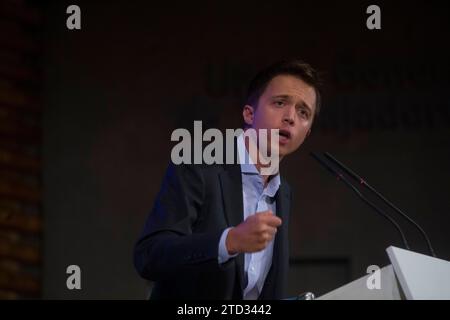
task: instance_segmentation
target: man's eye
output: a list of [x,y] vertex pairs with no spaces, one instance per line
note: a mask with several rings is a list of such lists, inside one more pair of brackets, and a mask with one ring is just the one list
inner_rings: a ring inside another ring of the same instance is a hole
[[309,112],[303,108],[299,108],[298,111],[298,112],[300,115],[302,117],[306,119],[310,118],[309,117]]
[[284,104],[284,101],[275,101],[275,105],[280,106],[284,106],[285,102]]

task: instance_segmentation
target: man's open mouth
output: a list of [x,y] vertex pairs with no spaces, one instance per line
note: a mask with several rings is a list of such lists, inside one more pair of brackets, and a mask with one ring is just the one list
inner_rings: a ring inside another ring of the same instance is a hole
[[286,140],[291,138],[291,134],[288,130],[280,129],[279,132],[280,139],[285,138],[283,139],[287,139]]

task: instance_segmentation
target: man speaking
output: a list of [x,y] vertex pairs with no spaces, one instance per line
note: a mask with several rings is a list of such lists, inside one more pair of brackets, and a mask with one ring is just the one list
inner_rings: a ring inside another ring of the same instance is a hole
[[[292,194],[286,180],[280,176],[280,170],[270,173],[265,172],[266,163],[260,157],[261,145],[272,145],[271,135],[258,135],[261,131],[276,130],[279,161],[297,150],[311,131],[312,124],[320,109],[319,79],[316,72],[310,65],[299,60],[290,60],[277,63],[261,71],[250,83],[245,104],[242,111],[245,131],[252,130],[257,133],[255,142],[242,133],[235,139],[233,146],[237,156],[235,163],[217,164],[169,164],[159,194],[145,224],[144,229],[134,248],[134,263],[138,273],[144,278],[154,282],[151,299],[284,299],[289,264],[288,226]],[[252,145],[256,146],[256,154],[250,150]],[[261,136],[269,138],[261,142]]]

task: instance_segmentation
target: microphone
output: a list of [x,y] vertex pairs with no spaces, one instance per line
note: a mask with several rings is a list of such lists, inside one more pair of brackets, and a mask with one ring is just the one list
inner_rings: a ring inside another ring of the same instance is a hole
[[424,230],[411,218],[392,203],[377,191],[371,186],[366,181],[335,158],[329,153],[327,152],[323,154],[330,160],[337,165],[353,178],[357,181],[362,185],[368,189],[386,204],[395,211],[399,214],[416,228],[421,234],[425,240],[427,244],[430,254],[434,257],[436,257],[435,253],[431,244],[431,242],[428,237]]
[[405,249],[410,250],[409,246],[404,233],[401,228],[395,220],[385,212],[364,196],[343,174],[334,168],[330,165],[323,159],[315,153],[311,152],[310,155],[315,159],[339,180],[346,184],[358,197],[367,204],[379,214],[388,220],[397,230],[400,235],[405,248]]

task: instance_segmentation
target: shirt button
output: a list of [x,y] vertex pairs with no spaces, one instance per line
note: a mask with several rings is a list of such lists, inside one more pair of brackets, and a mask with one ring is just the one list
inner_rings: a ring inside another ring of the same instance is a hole
[[250,269],[253,273],[255,269],[254,268],[254,267],[251,267]]

